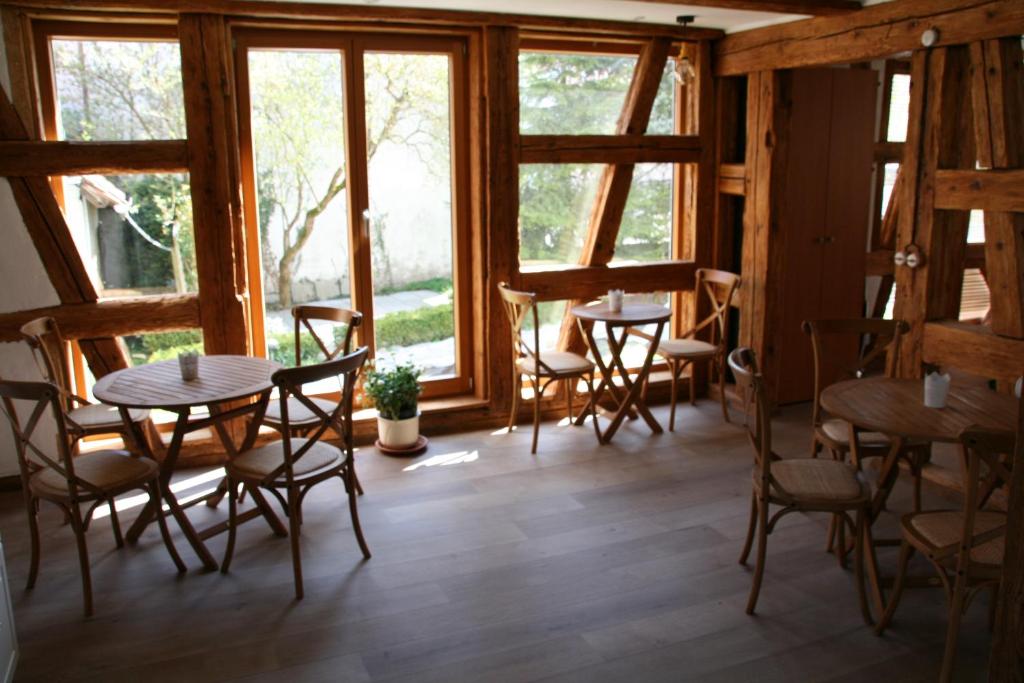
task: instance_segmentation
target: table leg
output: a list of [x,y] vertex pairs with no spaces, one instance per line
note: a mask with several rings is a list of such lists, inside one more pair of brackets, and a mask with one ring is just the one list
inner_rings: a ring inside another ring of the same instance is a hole
[[582,425],[593,404],[595,411],[599,406],[599,401],[606,390],[610,393],[618,405],[622,401],[616,393],[618,389],[612,381],[612,371],[604,362],[600,354],[592,332],[593,324],[584,325],[581,320],[577,319],[578,324],[597,367],[601,375],[601,380],[593,393],[589,398],[583,409],[574,421],[577,426]]
[[624,331],[621,340],[615,340],[609,325],[609,342],[612,358],[612,365],[619,370],[624,386],[628,391],[611,423],[605,431],[604,440],[607,444],[618,429],[630,407],[634,406],[654,433],[662,433],[663,429],[650,412],[643,401],[641,395],[642,388],[652,365],[654,356],[664,327],[664,322],[659,322],[656,333],[650,343],[645,361],[634,380],[630,378],[621,356],[628,333],[628,329]]

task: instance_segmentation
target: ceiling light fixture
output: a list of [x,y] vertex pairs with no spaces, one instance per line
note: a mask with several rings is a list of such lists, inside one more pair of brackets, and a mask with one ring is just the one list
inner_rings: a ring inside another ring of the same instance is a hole
[[[680,51],[676,59],[676,63],[673,75],[677,82],[684,87],[688,86],[696,80],[696,71],[692,62],[689,56],[686,52],[686,45],[685,43],[680,46]],[[685,29],[697,18],[693,15],[681,15],[676,17],[676,21]]]

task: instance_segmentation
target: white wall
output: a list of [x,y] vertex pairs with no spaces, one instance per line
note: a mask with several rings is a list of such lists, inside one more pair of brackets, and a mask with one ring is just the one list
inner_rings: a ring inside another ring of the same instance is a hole
[[[11,312],[55,305],[59,303],[59,298],[50,283],[40,258],[28,234],[16,204],[7,179],[3,177],[0,181],[0,313]],[[28,347],[21,343],[0,343],[0,378],[20,380],[39,380],[40,375]],[[18,469],[14,446],[6,417],[0,415],[0,476],[17,475]],[[0,83],[6,93],[10,94],[10,82],[2,36],[0,31]]]

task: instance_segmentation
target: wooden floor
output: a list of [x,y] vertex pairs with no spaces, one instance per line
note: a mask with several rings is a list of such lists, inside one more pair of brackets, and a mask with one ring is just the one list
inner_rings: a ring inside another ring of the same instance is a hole
[[[28,562],[27,534],[20,494],[0,495],[0,517],[22,656],[17,676],[22,680],[171,681],[748,681],[930,681],[936,678],[946,622],[938,590],[909,591],[890,633],[877,639],[861,621],[850,572],[841,570],[825,551],[825,518],[790,515],[770,538],[767,570],[757,617],[743,613],[751,572],[737,563],[749,510],[751,452],[741,427],[722,423],[718,405],[708,401],[682,409],[677,433],[652,436],[640,421],[624,425],[613,445],[597,447],[592,429],[543,424],[537,456],[529,455],[529,428],[511,434],[482,432],[434,439],[428,453],[414,460],[390,459],[366,448],[356,455],[366,493],[359,505],[373,559],[363,562],[350,528],[340,482],[321,485],[306,502],[303,529],[306,599],[294,602],[288,540],[272,536],[261,520],[242,527],[230,575],[204,572],[178,532],[175,539],[191,571],[179,579],[154,527],[147,530],[137,547],[116,552],[107,518],[98,520],[89,531],[97,616],[82,619],[79,573],[71,533],[52,507],[44,510],[43,568],[35,590],[23,591]],[[960,643],[959,679],[982,679],[990,640],[986,627],[987,595],[969,609]],[[796,408],[776,419],[778,451],[803,456],[809,449],[809,413]],[[890,508],[907,509],[907,487],[901,484]],[[933,491],[926,491],[926,503],[949,505]],[[209,542],[216,556],[223,552],[223,535]],[[193,518],[224,514],[201,506]],[[887,550],[882,562],[891,569],[896,556]],[[880,525],[892,533],[895,518],[890,515]],[[654,414],[666,425],[667,410],[659,407]]]

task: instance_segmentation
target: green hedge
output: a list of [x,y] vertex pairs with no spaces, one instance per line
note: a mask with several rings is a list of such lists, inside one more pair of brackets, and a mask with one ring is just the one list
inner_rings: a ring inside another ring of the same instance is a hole
[[449,303],[443,305],[420,308],[415,310],[390,313],[375,321],[376,343],[379,348],[400,347],[441,340],[454,336],[453,305]]

